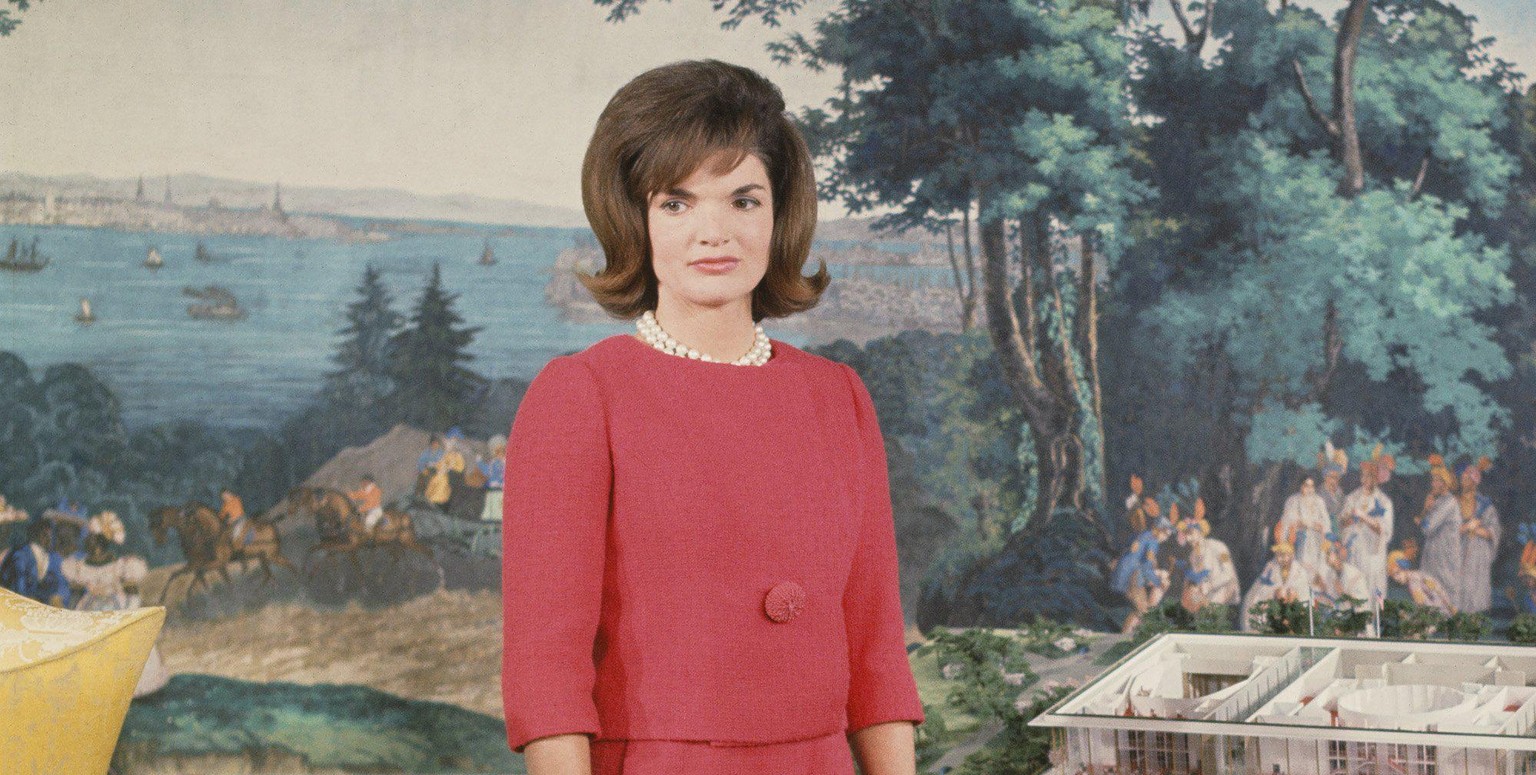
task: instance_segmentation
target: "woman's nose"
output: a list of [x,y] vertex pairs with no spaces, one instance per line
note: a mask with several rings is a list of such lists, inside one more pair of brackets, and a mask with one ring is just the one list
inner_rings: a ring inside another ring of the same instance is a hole
[[708,207],[700,207],[699,214],[698,239],[702,244],[715,245],[721,244],[729,239],[728,227],[723,216],[716,208]]

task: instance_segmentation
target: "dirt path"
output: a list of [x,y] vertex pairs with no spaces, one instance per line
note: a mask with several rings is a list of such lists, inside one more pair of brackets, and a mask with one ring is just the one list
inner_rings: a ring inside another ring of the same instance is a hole
[[500,595],[491,591],[454,591],[441,591],[389,608],[369,610],[355,604],[338,611],[322,611],[297,602],[275,602],[255,611],[209,621],[172,621],[163,631],[159,647],[169,671],[204,673],[254,681],[283,681],[306,684],[329,683],[359,684],[413,699],[436,700],[496,717],[502,717],[499,680],[501,643]]

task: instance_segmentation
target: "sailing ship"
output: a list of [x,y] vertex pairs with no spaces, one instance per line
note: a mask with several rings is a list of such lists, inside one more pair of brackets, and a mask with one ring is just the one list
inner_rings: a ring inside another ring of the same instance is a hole
[[164,266],[164,260],[157,248],[151,246],[147,252],[147,256],[143,264],[146,268],[157,269]]
[[76,314],[74,319],[81,324],[88,325],[95,322],[96,318],[92,311],[89,299],[83,298],[80,301],[80,311]]
[[247,313],[230,290],[222,286],[211,285],[200,289],[188,286],[183,288],[183,294],[198,299],[204,303],[187,305],[188,316],[198,319],[230,321],[244,319]]
[[35,236],[30,244],[21,244],[17,238],[13,237],[6,252],[4,259],[0,261],[0,269],[18,272],[37,272],[47,266],[51,259],[39,251],[38,246],[39,239]]
[[197,241],[194,257],[199,261],[203,263],[212,263],[215,259],[214,255],[206,246],[202,241]]
[[498,263],[488,239],[484,243],[484,248],[478,263],[483,266],[491,266]]

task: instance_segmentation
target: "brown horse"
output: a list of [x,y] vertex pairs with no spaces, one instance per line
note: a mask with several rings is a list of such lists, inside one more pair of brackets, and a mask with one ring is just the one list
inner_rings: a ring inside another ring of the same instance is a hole
[[231,580],[227,568],[233,555],[232,543],[228,539],[224,524],[217,511],[205,504],[192,500],[182,507],[166,506],[151,511],[147,519],[157,545],[163,545],[168,539],[169,530],[176,530],[186,563],[167,579],[158,601],[163,604],[174,580],[184,574],[194,574],[186,594],[190,596],[200,582],[206,590],[212,591],[205,574],[216,570],[228,584]]
[[289,515],[306,511],[314,516],[320,542],[307,551],[305,561],[307,567],[314,552],[323,552],[329,555],[345,554],[361,577],[361,569],[355,552],[363,548],[382,548],[389,551],[391,557],[390,570],[396,566],[406,550],[418,552],[428,557],[433,557],[432,550],[418,541],[410,513],[386,507],[381,519],[371,530],[367,527],[365,517],[346,494],[333,489],[314,487],[294,487],[285,498]]
[[215,509],[201,502],[191,501],[182,507],[163,507],[150,513],[149,522],[157,544],[165,543],[170,528],[177,531],[186,564],[167,579],[160,598],[163,603],[173,580],[186,572],[194,575],[186,593],[189,597],[199,582],[211,591],[205,575],[210,571],[217,571],[227,583],[231,582],[227,566],[238,561],[243,572],[253,560],[259,562],[264,575],[260,586],[264,586],[275,578],[270,566],[275,563],[299,574],[298,568],[281,553],[281,538],[274,523],[247,518],[247,529],[251,536],[249,543],[237,543],[227,524]]
[[281,551],[281,536],[275,523],[287,516],[287,512],[278,512],[270,521],[247,517],[243,530],[250,537],[244,543],[225,529],[225,538],[231,543],[231,561],[240,563],[242,572],[248,569],[248,563],[253,560],[258,562],[264,577],[259,587],[263,587],[275,578],[271,568],[273,564],[287,568],[296,575],[300,575],[300,571]]

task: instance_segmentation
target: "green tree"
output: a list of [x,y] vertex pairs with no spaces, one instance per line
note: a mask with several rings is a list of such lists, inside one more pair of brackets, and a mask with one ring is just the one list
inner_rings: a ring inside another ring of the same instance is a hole
[[433,270],[407,326],[390,339],[391,365],[389,373],[396,386],[388,401],[394,416],[424,429],[439,430],[463,421],[472,407],[474,399],[486,384],[486,378],[463,366],[474,358],[466,349],[480,328],[463,326],[464,320],[452,308],[458,294],[447,293],[442,289],[440,266],[434,263]]
[[6,0],[6,4],[11,8],[0,7],[0,37],[10,35],[21,23],[20,14],[29,9],[32,0]]
[[1088,507],[1101,514],[1104,508],[1102,406],[1098,367],[1098,292],[1119,249],[1126,209],[1145,193],[1130,175],[1126,46],[1113,11],[1069,0],[907,3],[873,0],[845,3],[818,22],[813,36],[795,35],[772,49],[780,60],[842,71],[842,91],[823,109],[806,110],[801,118],[814,152],[831,163],[823,190],[855,212],[877,207],[895,210],[878,222],[883,227],[929,226],[977,214],[986,325],[1007,386],[1028,427],[1038,475],[1035,519],[1060,506]]
[[338,368],[326,375],[325,402],[342,412],[376,414],[380,402],[392,392],[395,386],[391,376],[393,339],[403,323],[403,317],[393,309],[389,293],[381,281],[379,272],[370,264],[365,269],[361,284],[357,288],[358,298],[349,305],[346,314],[347,323],[338,333],[342,338],[332,359]]
[[[1139,278],[1161,289],[1144,303],[1131,297],[1116,324],[1141,324],[1155,333],[1140,348],[1167,354],[1152,370],[1169,400],[1188,400],[1185,416],[1207,415],[1199,454],[1179,461],[1204,467],[1218,524],[1236,517],[1226,534],[1243,569],[1262,560],[1266,522],[1278,513],[1286,471],[1311,465],[1325,438],[1366,447],[1377,441],[1417,452],[1491,451],[1508,414],[1489,387],[1510,374],[1509,360],[1494,339],[1486,317],[1512,299],[1508,253],[1478,228],[1502,208],[1513,164],[1494,139],[1503,122],[1503,75],[1480,74],[1488,43],[1474,38],[1467,16],[1435,0],[1352,1],[1333,26],[1313,11],[1288,5],[1271,10],[1262,0],[1223,0],[1212,30],[1220,48],[1209,57],[1190,54],[1190,40],[1174,41],[1150,31],[1137,42],[1146,64],[1135,84],[1137,109],[1148,123],[1146,155],[1163,196],[1135,231],[1147,236],[1135,247]],[[1312,94],[1311,85],[1327,82],[1334,96],[1326,107]]]
[[1014,634],[1003,635],[979,629],[960,631],[937,631],[930,642],[921,647],[919,654],[933,652],[938,663],[954,670],[954,685],[947,699],[948,706],[970,714],[985,723],[997,724],[1000,730],[985,746],[969,755],[955,771],[959,775],[1030,775],[1049,769],[1051,740],[1048,730],[1028,727],[1029,721],[1066,696],[1074,687],[1062,685],[1050,685],[1031,691],[1038,678],[1024,659],[1024,643]]

